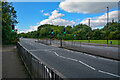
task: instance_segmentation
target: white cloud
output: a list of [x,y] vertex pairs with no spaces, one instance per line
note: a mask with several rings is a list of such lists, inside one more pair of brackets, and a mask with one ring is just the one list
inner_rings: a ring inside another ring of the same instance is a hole
[[43,11],[45,10],[41,10],[41,13],[45,12]]
[[64,26],[69,25],[71,26],[75,24],[75,22],[74,21],[70,21],[62,19],[60,18],[64,16],[65,15],[57,12],[59,11],[55,10],[53,11],[51,16],[49,16],[49,18],[44,20],[39,23],[39,25],[48,24],[60,25]]
[[51,14],[47,13],[42,14],[45,16],[49,16]]
[[55,10],[53,11],[51,16],[49,16],[49,19],[53,19],[58,18],[63,16],[65,15],[57,12],[59,11]]
[[54,25],[58,25],[67,26],[67,25],[71,26],[75,24],[75,22],[74,21],[70,21],[59,18],[58,19],[54,19],[53,22]]
[[[30,26],[30,29],[25,29],[24,33],[25,31],[25,33],[28,32],[34,31],[37,30],[38,27],[39,26],[41,25],[48,24],[52,24],[56,25],[67,26],[67,25],[71,26],[75,24],[75,23],[72,19],[72,21],[65,20],[60,18],[64,16],[65,15],[57,12],[59,11],[55,10],[51,13],[53,14],[49,16],[48,19],[46,19],[42,21],[39,23],[37,23],[38,26],[34,26]],[[48,15],[47,13],[46,15]]]
[[50,19],[46,19],[42,21],[41,20],[40,25],[48,24],[52,24],[52,20]]
[[80,19],[75,20],[78,21],[80,21]]
[[97,0],[90,0],[92,1],[86,0],[73,0],[75,1],[71,0],[66,0],[62,2],[61,2],[59,6],[62,10],[72,13],[82,13],[86,14],[90,13],[94,14],[92,13],[102,13],[106,12],[106,7],[108,6],[110,10],[116,8],[117,8],[118,4],[117,2],[106,2],[102,0],[103,1],[98,0],[98,2],[95,1]]
[[36,31],[38,27],[39,26],[30,26],[30,29],[25,29],[26,32]]
[[17,31],[17,34],[24,33],[28,33],[25,31]]
[[[102,27],[102,26],[106,25],[107,21],[107,13],[105,13],[105,14],[97,17],[91,18],[89,19],[91,19],[90,22],[92,28],[98,27]],[[118,10],[114,11],[109,12],[109,22],[113,21],[111,20],[114,19],[114,21],[118,21]],[[88,19],[90,18],[87,18],[82,21],[80,23],[88,25]]]

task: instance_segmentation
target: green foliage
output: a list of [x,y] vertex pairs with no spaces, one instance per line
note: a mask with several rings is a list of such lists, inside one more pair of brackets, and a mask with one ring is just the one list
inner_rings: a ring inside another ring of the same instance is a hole
[[5,44],[9,44],[14,43],[15,38],[17,33],[11,31],[11,25],[14,24],[18,23],[16,20],[17,16],[16,15],[16,11],[15,11],[13,6],[12,8],[12,3],[4,2],[2,2],[2,43]]
[[[87,40],[88,38],[88,32],[89,28],[88,26],[83,24],[79,24],[75,26],[71,27],[71,26],[64,27],[66,26],[60,26],[56,25],[44,24],[46,25],[41,25],[39,26],[37,31],[31,32],[25,34],[23,33],[19,35],[22,36],[26,38],[51,38],[62,39],[60,38],[67,40]],[[108,38],[113,40],[120,39],[120,24],[119,24],[116,22],[111,22],[109,23],[108,34]],[[107,27],[105,24],[104,28],[100,29],[96,29],[92,30],[90,27],[90,39],[95,40],[103,40],[107,39]],[[53,35],[51,35],[51,29],[53,29]],[[65,28],[66,33],[63,32],[63,28]],[[75,35],[77,36],[74,36]]]
[[[91,43],[103,44],[107,44],[107,40],[90,40],[90,44]],[[109,39],[108,44],[110,44],[110,41],[112,41],[112,44],[115,45],[120,45],[120,40],[110,40]],[[73,41],[80,42],[88,43],[88,40],[74,40]],[[67,41],[72,41],[72,40],[66,40]]]

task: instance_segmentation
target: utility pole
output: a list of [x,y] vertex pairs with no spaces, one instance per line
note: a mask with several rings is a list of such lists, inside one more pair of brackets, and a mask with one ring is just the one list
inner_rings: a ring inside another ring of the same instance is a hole
[[88,19],[88,28],[89,26],[88,31],[88,43],[90,43],[90,19]]
[[109,7],[107,7],[107,45],[108,43],[108,30],[109,22],[108,24],[109,18]]

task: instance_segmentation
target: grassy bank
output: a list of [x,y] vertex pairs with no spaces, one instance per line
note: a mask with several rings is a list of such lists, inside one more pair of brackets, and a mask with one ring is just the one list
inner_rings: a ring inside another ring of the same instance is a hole
[[[94,43],[103,44],[107,44],[107,40],[90,40],[90,43]],[[120,45],[120,40],[113,40],[109,40],[109,45],[110,43],[110,41],[112,41],[112,44],[115,45]],[[73,41],[82,42],[88,43],[88,40],[74,40]],[[72,41],[72,40],[65,40],[68,41]]]

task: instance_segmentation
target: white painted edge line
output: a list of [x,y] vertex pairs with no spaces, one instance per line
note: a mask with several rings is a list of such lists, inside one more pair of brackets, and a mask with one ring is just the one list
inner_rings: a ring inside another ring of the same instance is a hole
[[100,57],[97,58],[100,59],[108,61],[119,62],[119,61],[109,59]]
[[97,57],[92,55],[80,52],[70,51],[72,50],[63,49],[70,52],[74,52],[79,54],[82,55],[83,54],[93,58],[97,58]]
[[96,58],[96,56],[90,55],[86,55],[94,58]]
[[[109,59],[100,57],[99,56],[97,57],[93,55],[88,54],[80,52],[75,52],[75,53],[83,54],[90,57],[95,58],[102,59],[103,60],[115,62],[120,62],[118,61]],[[69,50],[65,49],[63,49],[70,52],[74,52],[74,51]]]
[[106,74],[117,77],[120,77],[119,75],[114,74],[107,72],[100,70],[98,70],[98,72]]
[[[117,77],[120,77],[119,75],[114,74],[100,70],[98,70],[98,72],[106,74]],[[81,61],[77,61],[79,62],[93,70],[97,70],[96,69],[89,65]],[[56,56],[57,54],[58,56],[63,58],[68,59],[70,60],[71,59],[63,56],[59,56],[56,52]],[[39,60],[39,58],[30,52],[30,54],[32,54],[35,58]],[[29,52],[29,50],[27,50],[23,45],[22,47],[28,51]],[[73,60],[72,57],[71,60]],[[21,45],[20,42],[19,44]],[[54,52],[54,51],[53,50],[53,52]]]

